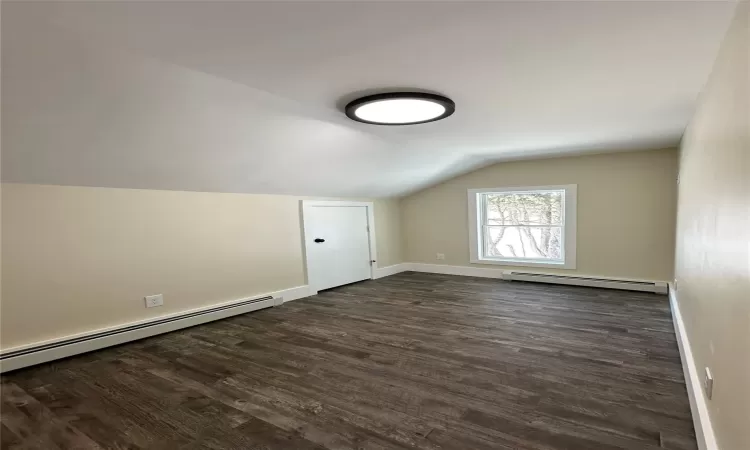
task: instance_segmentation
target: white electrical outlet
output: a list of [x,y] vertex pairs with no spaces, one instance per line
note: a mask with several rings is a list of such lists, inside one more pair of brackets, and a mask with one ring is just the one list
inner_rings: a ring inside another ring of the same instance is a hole
[[714,380],[710,370],[707,366],[705,369],[704,388],[707,399],[711,401],[713,388]]
[[148,308],[162,306],[164,302],[163,299],[163,295],[161,294],[155,294],[157,295],[152,295],[144,297],[145,301],[145,307]]
[[445,260],[445,254],[441,253],[437,253],[436,255],[436,259],[439,260]]

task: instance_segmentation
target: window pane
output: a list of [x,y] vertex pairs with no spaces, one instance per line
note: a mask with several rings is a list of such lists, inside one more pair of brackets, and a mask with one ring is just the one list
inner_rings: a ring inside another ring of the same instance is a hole
[[484,257],[527,259],[541,259],[553,261],[563,261],[562,236],[562,227],[556,226],[484,226]]
[[485,225],[563,225],[564,197],[564,191],[534,191],[530,192],[487,193],[483,195],[483,202],[485,206]]

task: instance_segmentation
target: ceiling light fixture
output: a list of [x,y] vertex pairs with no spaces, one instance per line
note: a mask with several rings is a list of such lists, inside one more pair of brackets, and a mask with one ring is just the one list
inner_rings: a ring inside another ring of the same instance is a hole
[[410,125],[431,122],[443,119],[453,114],[455,110],[455,105],[453,101],[446,97],[434,94],[414,92],[393,92],[367,96],[357,99],[346,105],[345,112],[350,119],[364,123],[382,125]]

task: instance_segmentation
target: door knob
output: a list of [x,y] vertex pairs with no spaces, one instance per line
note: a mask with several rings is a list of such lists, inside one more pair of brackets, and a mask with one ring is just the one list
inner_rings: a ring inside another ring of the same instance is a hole
[[317,238],[313,240],[317,243],[321,243],[325,242],[325,239]]

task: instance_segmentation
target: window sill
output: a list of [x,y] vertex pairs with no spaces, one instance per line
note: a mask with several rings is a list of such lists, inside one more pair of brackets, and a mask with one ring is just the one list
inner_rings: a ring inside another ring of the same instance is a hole
[[526,267],[539,267],[563,269],[568,270],[572,270],[576,269],[575,262],[561,262],[557,263],[553,262],[542,262],[519,260],[510,260],[488,259],[473,259],[469,262],[473,264],[501,265],[505,266]]

